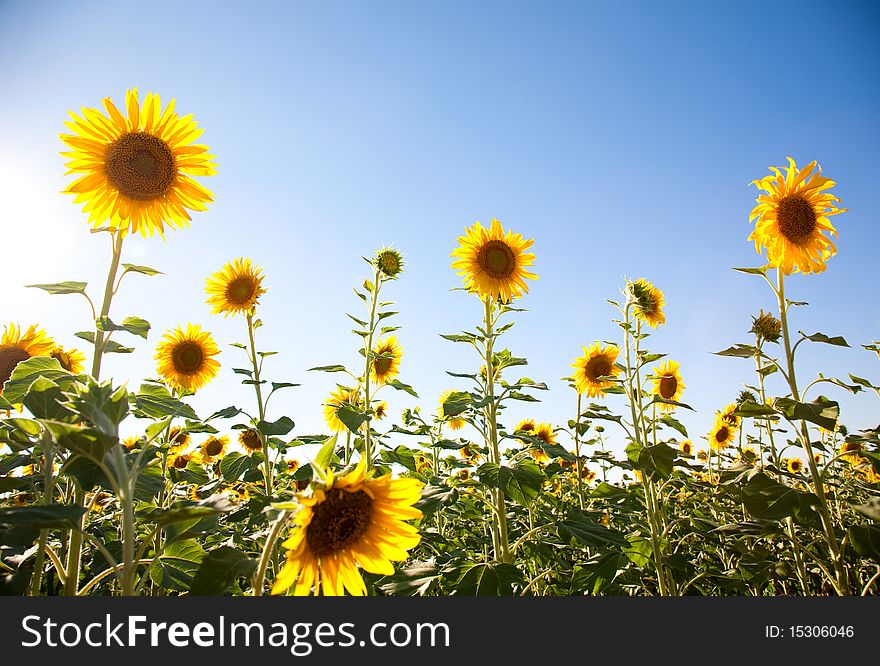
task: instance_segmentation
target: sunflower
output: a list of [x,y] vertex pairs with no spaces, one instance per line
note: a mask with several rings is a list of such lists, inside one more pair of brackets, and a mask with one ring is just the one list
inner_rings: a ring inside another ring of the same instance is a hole
[[129,451],[133,450],[141,444],[143,440],[137,436],[131,436],[123,439],[119,442]]
[[766,313],[761,309],[759,315],[753,318],[753,323],[750,332],[756,335],[759,341],[767,341],[772,343],[776,343],[782,335],[781,324],[780,320],[770,313]]
[[247,428],[240,431],[238,438],[238,440],[241,445],[246,451],[249,454],[262,450],[263,444],[259,431],[252,428]]
[[207,302],[212,307],[211,314],[217,314],[222,313],[226,316],[252,312],[258,303],[259,297],[267,291],[262,285],[264,276],[260,267],[253,264],[249,258],[240,257],[225,265],[218,271],[207,278],[206,284]]
[[391,381],[399,374],[400,362],[403,352],[395,336],[390,336],[382,340],[378,341],[373,349],[373,358],[371,364],[371,376],[373,380],[377,385],[381,385]]
[[30,326],[23,334],[18,325],[11,323],[4,327],[4,332],[0,341],[0,395],[5,384],[10,378],[16,366],[21,362],[36,356],[49,356],[55,347],[54,341],[41,329],[35,325]]
[[468,461],[475,462],[479,461],[481,456],[475,444],[471,442],[470,441],[459,450],[460,455],[463,459]]
[[858,441],[842,441],[839,452],[842,459],[854,466],[861,464],[862,458],[859,453],[862,449],[862,443]]
[[68,174],[83,174],[64,191],[75,195],[74,202],[84,204],[83,211],[89,214],[89,221],[96,229],[106,222],[111,230],[151,235],[157,231],[163,236],[166,223],[170,228],[187,227],[191,219],[189,211],[204,211],[214,196],[191,177],[213,175],[215,165],[206,145],[192,144],[202,133],[190,115],[180,117],[174,110],[174,99],[162,110],[159,94],[148,93],[142,106],[136,88],[127,91],[125,109],[128,117],[122,114],[108,97],[103,100],[107,115],[95,108],[82,108],[82,117],[71,111],[72,120],[65,123],[74,133],[59,136],[72,150],[61,154],[68,159]]
[[376,252],[374,260],[374,264],[385,277],[393,279],[397,277],[403,270],[404,262],[402,254],[398,251],[389,247],[384,247]]
[[478,222],[465,230],[465,235],[458,238],[459,245],[450,256],[458,258],[451,264],[464,279],[465,288],[485,299],[501,299],[506,303],[529,292],[525,279],[537,279],[537,275],[526,270],[534,261],[536,255],[526,252],[535,241],[523,239],[522,234],[515,234],[511,231],[505,232],[500,222],[493,218],[490,229],[485,228]]
[[336,390],[332,393],[324,404],[324,415],[325,421],[332,431],[338,433],[342,433],[347,431],[347,427],[338,417],[337,413],[340,408],[344,406],[355,408],[359,408],[361,404],[360,392],[341,386],[337,386]]
[[767,259],[771,266],[780,268],[784,274],[800,271],[806,274],[825,271],[825,262],[837,251],[829,236],[838,234],[828,218],[848,210],[834,206],[840,200],[828,191],[837,183],[823,176],[815,160],[800,170],[792,158],[788,157],[789,166],[785,170],[785,176],[776,166],[769,169],[774,173],[752,183],[765,193],[758,196],[756,205],[751,212],[749,222],[756,221],[755,228],[747,239],[755,242],[756,251],[762,253],[762,247],[767,248]]
[[629,282],[627,286],[629,298],[635,305],[634,313],[637,318],[645,322],[654,328],[666,321],[665,315],[662,310],[665,303],[664,294],[650,282],[645,279],[641,278],[633,282]]
[[741,452],[737,457],[738,460],[744,463],[749,465],[753,465],[758,459],[758,454],[756,450],[752,447],[744,446]]
[[445,414],[444,407],[447,400],[455,390],[450,389],[443,392],[439,397],[439,404],[438,415],[441,419],[445,419],[444,423],[452,430],[460,430],[465,426],[466,422],[464,418],[459,415],[451,416],[446,416]]
[[421,497],[422,482],[412,478],[391,479],[391,474],[372,479],[364,457],[351,472],[338,478],[328,469],[324,488],[316,487],[311,496],[299,498],[302,507],[293,520],[295,526],[291,535],[282,545],[288,550],[285,563],[272,588],[272,594],[281,594],[291,590],[296,595],[318,594],[331,595],[366,595],[367,589],[357,566],[373,574],[390,575],[394,573],[393,561],[404,561],[421,539],[418,529],[404,521],[421,518],[422,512],[413,506]]
[[[652,379],[654,383],[653,393],[663,399],[679,402],[685,386],[679,371],[680,366],[678,362],[669,360],[657,368]],[[660,403],[659,406],[662,411],[674,411],[675,405]]]
[[607,377],[614,377],[620,373],[620,369],[614,364],[620,350],[614,345],[608,345],[603,348],[597,340],[590,348],[582,347],[584,355],[576,359],[572,366],[576,369],[573,377],[578,393],[585,394],[589,397],[600,397],[604,395],[606,389],[612,386],[615,382],[602,378]]
[[58,360],[63,369],[73,374],[82,374],[84,370],[84,363],[86,359],[85,355],[77,349],[66,350],[61,346],[55,346],[49,356]]
[[515,428],[513,432],[520,432],[533,433],[537,430],[537,425],[535,421],[531,418],[527,418],[520,421]]
[[373,406],[373,410],[375,418],[379,420],[384,419],[387,415],[388,411],[388,407],[386,401],[377,401]]
[[739,427],[742,418],[733,413],[739,408],[737,404],[733,403],[733,404],[728,405],[722,410],[716,413],[716,418],[730,425],[735,429]]
[[169,444],[169,453],[177,453],[186,449],[190,442],[190,437],[188,433],[178,426],[173,426],[169,432],[167,440]]
[[721,418],[718,418],[709,434],[709,445],[713,450],[721,451],[733,442],[736,434],[736,427],[727,422]]
[[200,464],[202,460],[198,452],[194,451],[180,451],[169,456],[167,466],[180,470],[185,469],[190,462]]
[[794,474],[798,474],[802,472],[803,468],[803,461],[798,458],[790,458],[785,460],[786,467],[790,473]]
[[287,459],[286,462],[287,474],[292,475],[296,473],[300,466],[299,460],[294,459]]
[[197,390],[217,376],[220,365],[214,358],[220,351],[209,332],[205,331],[198,325],[188,324],[185,331],[180,327],[166,332],[157,348],[155,357],[158,362],[158,372],[170,386],[180,388]]
[[209,463],[222,458],[226,454],[230,441],[228,436],[221,436],[219,437],[211,435],[200,445],[199,450],[202,458],[205,462]]
[[691,440],[683,440],[680,444],[680,449],[682,453],[689,456],[692,455],[693,447]]

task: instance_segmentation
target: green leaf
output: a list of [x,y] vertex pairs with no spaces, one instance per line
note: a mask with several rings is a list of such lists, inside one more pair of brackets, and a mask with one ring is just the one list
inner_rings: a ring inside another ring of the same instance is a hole
[[416,561],[404,569],[398,570],[392,575],[382,578],[378,587],[386,594],[404,596],[424,595],[429,589],[434,581],[441,576],[433,558],[427,561]]
[[114,389],[110,380],[100,383],[88,376],[86,383],[76,385],[76,389],[70,396],[67,402],[67,406],[84,420],[90,423],[102,434],[114,439],[118,438],[119,426],[129,413],[129,402],[128,393],[124,385]]
[[122,266],[124,270],[123,274],[126,273],[137,273],[149,276],[162,275],[162,272],[150,267],[126,263],[123,263]]
[[828,430],[834,430],[839,416],[839,404],[821,395],[814,401],[807,403],[799,402],[789,398],[780,398],[776,400],[775,405],[789,420],[805,420],[820,426]]
[[95,344],[95,331],[81,331],[74,334],[77,338],[83,339],[93,345]]
[[75,504],[68,505],[58,504],[14,507],[0,507],[0,525],[7,526],[18,526],[23,525],[33,528],[45,529],[52,528],[60,528],[73,529],[79,527],[79,520],[86,510],[83,506]]
[[112,340],[104,340],[104,353],[118,353],[122,354],[133,353],[134,349],[133,348],[124,346]]
[[742,503],[753,518],[760,519],[778,520],[788,517],[793,517],[803,511],[807,511],[818,502],[814,495],[798,491],[776,481],[763,472],[759,472],[753,476],[741,490]]
[[337,443],[337,435],[334,435],[326,439],[316,456],[313,462],[313,468],[321,471],[322,472],[327,469],[332,461]]
[[181,417],[197,421],[198,417],[191,407],[171,395],[166,387],[156,384],[143,384],[134,396],[135,417],[157,419],[167,417]]
[[189,590],[202,561],[206,554],[199,542],[194,539],[186,539],[169,544],[165,550],[150,567],[150,576],[155,584],[167,590],[178,591],[184,591]]
[[513,564],[501,563],[496,564],[488,563],[466,564],[462,569],[462,576],[456,584],[453,592],[458,595],[475,596],[500,596],[512,594],[512,586],[523,582],[523,575]]
[[81,428],[74,425],[52,421],[46,421],[45,424],[53,434],[58,444],[65,449],[84,456],[100,463],[103,459],[105,454],[114,446],[118,446],[118,438],[114,436],[105,434],[91,428]]
[[511,467],[503,466],[493,463],[486,463],[480,466],[477,471],[480,481],[486,485],[500,489],[507,497],[524,506],[529,506],[540,492],[545,475],[537,465],[530,461],[524,461]]
[[461,391],[453,391],[446,399],[442,406],[443,416],[448,417],[456,416],[467,410],[474,402],[474,397],[469,393]]
[[396,379],[394,379],[386,384],[397,390],[403,391],[414,397],[418,398],[419,396],[411,386],[404,383]]
[[96,329],[106,332],[124,331],[140,337],[146,340],[151,326],[149,322],[139,317],[126,317],[121,324],[115,324],[106,316],[101,316],[96,321]]
[[611,546],[626,547],[628,542],[624,535],[618,531],[610,529],[600,524],[596,520],[577,510],[572,510],[564,521],[559,524],[559,531],[561,535],[570,538],[574,538],[588,546],[605,549]]
[[440,337],[453,342],[468,343],[472,343],[476,340],[475,336],[467,334],[440,334]]
[[682,436],[687,437],[688,435],[687,431],[684,425],[670,415],[667,414],[662,416],[659,420],[666,425],[672,428],[682,435]]
[[437,485],[427,484],[422,488],[421,499],[414,505],[426,515],[430,515],[443,507],[455,504],[458,500],[459,494],[456,488],[443,485]]
[[595,596],[602,593],[617,577],[625,567],[626,561],[621,555],[615,552],[608,552],[595,554],[583,564],[581,568],[577,569],[572,579],[572,591],[588,591]]
[[715,352],[714,354],[723,356],[745,358],[753,358],[760,352],[755,346],[740,344],[735,344],[735,345],[719,352]]
[[760,275],[765,275],[768,268],[768,265],[763,267],[753,268],[746,267],[742,268],[733,268],[734,271],[740,272],[745,274]]
[[414,451],[404,445],[398,445],[394,450],[383,450],[380,457],[387,462],[399,464],[412,471],[416,471],[416,465]]
[[279,390],[286,388],[295,387],[301,386],[302,385],[297,383],[283,382],[271,382],[272,389],[272,393]]
[[638,567],[644,567],[651,561],[653,549],[651,539],[648,537],[640,535],[631,535],[626,538],[629,545],[623,549],[624,554]]
[[653,479],[661,480],[666,479],[671,475],[678,453],[674,449],[663,443],[642,448],[637,442],[632,442],[625,448],[628,458],[632,464]]
[[352,432],[356,433],[362,424],[370,420],[370,415],[348,404],[337,407],[336,414],[337,418]]
[[43,290],[53,295],[72,294],[86,294],[85,290],[87,286],[87,282],[69,281],[64,282],[40,284],[25,285],[26,288],[35,288]]
[[39,377],[54,382],[63,390],[68,390],[77,377],[64,370],[56,359],[46,356],[36,356],[20,362],[15,367],[10,377],[3,387],[3,396],[9,403],[22,403],[25,395],[29,390],[31,386]]
[[880,563],[880,525],[873,524],[865,525],[852,526],[847,529],[847,534],[855,550],[860,556],[874,561]]
[[288,416],[284,416],[274,422],[260,421],[257,426],[259,431],[268,436],[283,436],[290,432],[294,427],[294,423]]
[[223,419],[227,419],[232,418],[243,412],[240,409],[234,406],[230,406],[214,413],[206,419],[206,422],[219,418]]
[[239,480],[250,466],[251,458],[237,451],[233,451],[226,454],[220,462],[220,472],[224,480],[231,482]]
[[234,504],[224,497],[217,495],[197,502],[185,501],[175,503],[170,509],[155,509],[145,514],[143,518],[160,526],[168,525],[172,523],[203,518],[207,516],[228,512],[235,508]]
[[221,546],[205,554],[194,577],[189,591],[191,595],[202,596],[221,596],[238,578],[249,578],[255,570],[257,562],[255,558],[236,549],[228,546]]
[[871,520],[880,522],[880,497],[876,497],[865,504],[853,505],[853,509],[862,515]]
[[337,364],[333,365],[328,365],[309,368],[308,371],[334,372],[345,372],[347,371],[344,365]]
[[779,414],[776,410],[768,405],[761,404],[748,400],[739,404],[733,412],[734,415],[746,418],[774,418],[778,419]]
[[819,332],[809,335],[805,334],[802,330],[798,332],[806,339],[814,342],[818,342],[837,346],[848,347],[850,346],[843,337],[839,336],[831,337]]
[[73,416],[72,412],[61,404],[66,400],[58,384],[44,377],[38,377],[31,385],[23,400],[23,404],[34,417],[41,419],[66,420]]

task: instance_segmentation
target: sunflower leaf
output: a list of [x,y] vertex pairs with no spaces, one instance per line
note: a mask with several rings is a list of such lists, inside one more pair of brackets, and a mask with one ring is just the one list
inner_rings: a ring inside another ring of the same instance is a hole
[[850,346],[842,336],[838,336],[830,337],[822,333],[818,332],[811,335],[807,335],[802,331],[798,331],[805,339],[810,341],[828,344],[836,346],[848,347]]
[[256,427],[265,435],[270,436],[275,435],[282,436],[288,434],[293,428],[295,424],[289,417],[284,416],[274,422],[260,421],[259,422]]
[[257,563],[255,557],[228,546],[221,546],[205,554],[193,578],[189,591],[190,595],[205,596],[214,596],[221,595],[240,578],[249,578],[256,568]]
[[309,368],[308,371],[334,372],[346,372],[346,366],[339,364],[333,365],[328,365]]
[[418,398],[419,396],[411,386],[400,381],[396,379],[386,383],[397,390],[406,392],[412,396]]
[[126,317],[121,324],[116,324],[110,320],[108,316],[101,316],[96,319],[96,328],[101,331],[107,332],[118,331],[124,331],[140,337],[146,340],[151,327],[150,322],[138,317]]
[[69,281],[57,283],[37,284],[25,285],[26,288],[35,288],[43,290],[52,295],[75,294],[81,294],[85,295],[85,290],[87,286],[87,282]]
[[162,275],[163,273],[156,269],[146,266],[124,263],[122,265],[124,269],[123,274],[128,273],[136,273],[149,276]]
[[478,468],[477,473],[481,482],[488,486],[498,488],[514,501],[524,506],[529,506],[539,494],[545,475],[537,465],[529,461],[525,461],[509,467],[491,463],[485,463]]
[[833,430],[836,426],[839,415],[839,404],[821,395],[814,401],[807,403],[799,402],[789,398],[780,398],[776,400],[775,405],[789,420],[805,420],[820,426],[828,430]]

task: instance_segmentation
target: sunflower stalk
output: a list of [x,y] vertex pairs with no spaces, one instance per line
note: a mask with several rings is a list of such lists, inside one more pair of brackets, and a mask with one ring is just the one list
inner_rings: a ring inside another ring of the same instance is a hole
[[269,563],[273,556],[277,542],[282,530],[288,521],[288,510],[283,510],[273,525],[263,547],[258,565],[254,575],[253,584],[253,596],[262,596],[265,582],[265,576]]
[[[108,273],[100,315],[101,319],[109,316],[112,300],[115,294],[114,287],[121,259],[123,239],[125,235],[124,231],[119,230],[111,232],[112,258]],[[92,371],[92,375],[96,381],[99,379],[103,355],[106,348],[105,332],[96,326]]]
[[[265,403],[262,396],[261,379],[260,374],[262,365],[257,360],[257,352],[255,342],[253,311],[249,311],[246,316],[249,344],[248,357],[251,362],[253,371],[253,384],[256,396],[260,423],[265,422]],[[268,437],[257,427],[257,431],[264,457],[263,464],[264,485],[267,497],[272,497],[273,487],[273,481],[272,466],[269,454]]]
[[374,361],[373,352],[373,341],[377,323],[376,318],[378,303],[378,298],[383,279],[379,266],[377,265],[374,271],[374,277],[370,294],[370,317],[367,331],[366,342],[364,347],[365,367],[363,380],[364,394],[364,402],[367,418],[364,439],[364,455],[367,461],[367,470],[372,469],[373,459],[371,432],[371,369]]
[[[818,506],[824,535],[831,557],[834,574],[830,581],[838,595],[847,596],[851,594],[848,577],[838,543],[832,518],[829,509],[822,476],[817,466],[810,440],[808,427],[805,421],[801,419],[799,437],[807,457],[807,463],[810,469],[812,483],[818,502]],[[800,400],[795,371],[794,362],[787,317],[788,304],[785,298],[784,285],[784,272],[781,266],[777,269],[777,286],[775,290],[777,297],[788,373],[787,377],[792,397],[796,402]]]

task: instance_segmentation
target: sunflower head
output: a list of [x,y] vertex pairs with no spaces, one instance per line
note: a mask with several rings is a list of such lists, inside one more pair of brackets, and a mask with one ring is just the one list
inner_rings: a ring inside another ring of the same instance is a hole
[[734,413],[738,408],[738,403],[733,403],[728,405],[722,410],[717,413],[717,419],[729,424],[733,429],[737,429],[739,426],[742,418]]
[[520,421],[516,426],[514,430],[516,432],[524,432],[530,434],[535,434],[538,426],[534,419],[527,418]]
[[798,458],[790,458],[785,460],[786,467],[790,473],[795,474],[800,474],[803,470],[803,461]]
[[178,426],[173,426],[169,432],[168,438],[169,450],[170,453],[177,453],[187,449],[190,443],[190,434]]
[[131,436],[123,439],[120,442],[126,449],[130,451],[141,445],[143,440],[139,437],[135,436]]
[[756,335],[759,341],[767,341],[772,343],[776,343],[782,335],[781,324],[780,320],[770,313],[765,313],[761,308],[760,313],[757,317],[753,317],[753,323],[750,332]]
[[68,159],[68,174],[80,175],[64,192],[75,195],[74,203],[83,204],[83,211],[89,214],[89,223],[98,228],[105,224],[113,231],[164,235],[165,224],[172,228],[188,226],[191,220],[190,211],[204,211],[214,196],[191,177],[215,174],[215,166],[206,146],[193,143],[202,133],[190,114],[181,118],[174,110],[174,99],[163,110],[159,95],[148,92],[142,105],[139,101],[138,89],[127,90],[123,114],[108,97],[103,100],[106,113],[94,108],[82,108],[82,117],[70,111],[71,120],[64,122],[73,133],[59,135],[70,150],[61,154]]
[[201,445],[199,449],[202,459],[206,462],[212,462],[221,458],[226,454],[230,441],[228,436],[222,436],[218,437],[213,435],[207,438]]
[[294,474],[300,469],[300,464],[298,460],[294,459],[289,459],[285,461],[287,472],[290,476]]
[[662,309],[665,304],[664,294],[648,280],[641,278],[640,279],[628,282],[626,292],[628,301],[633,305],[636,318],[648,324],[653,328],[665,323],[666,319]]
[[708,437],[710,447],[716,451],[720,451],[727,447],[734,441],[736,430],[735,426],[726,421],[722,418],[717,418],[715,423]]
[[22,331],[17,324],[11,323],[4,327],[4,332],[0,340],[0,395],[5,384],[10,378],[16,366],[21,362],[35,356],[49,356],[55,348],[55,342],[41,329],[35,325],[31,325],[26,331]]
[[253,312],[257,305],[259,297],[267,291],[262,285],[264,276],[260,267],[252,263],[250,259],[241,257],[223,266],[221,270],[208,277],[206,283],[207,302],[211,307],[212,314],[222,313],[226,316],[238,314],[248,314]]
[[263,442],[260,433],[255,429],[251,428],[247,428],[240,431],[238,438],[238,440],[241,445],[246,451],[249,454],[262,450],[263,446]]
[[301,509],[294,517],[290,537],[282,544],[287,550],[286,560],[273,585],[272,594],[291,592],[296,595],[322,594],[329,595],[366,595],[367,589],[358,567],[375,574],[390,575],[394,573],[393,561],[403,561],[422,538],[417,529],[405,521],[421,518],[422,512],[413,506],[420,498],[423,484],[415,478],[392,479],[390,474],[373,479],[367,471],[365,458],[353,470],[340,477],[329,470],[324,473],[325,482],[322,487],[314,487],[312,496],[300,498]]
[[572,365],[575,369],[573,377],[578,394],[585,394],[589,397],[600,397],[604,395],[606,390],[614,384],[613,378],[617,376],[621,371],[615,363],[620,350],[614,345],[608,345],[603,348],[597,340],[590,348],[583,347],[584,355],[576,359]]
[[741,390],[736,399],[736,404],[740,406],[744,404],[749,402],[754,403],[758,403],[758,399],[756,395],[751,391],[747,390]]
[[155,357],[158,362],[158,372],[171,387],[193,390],[199,389],[217,376],[220,365],[214,357],[221,352],[210,333],[204,330],[198,325],[188,324],[185,330],[180,327],[166,332],[157,348]]
[[537,276],[526,269],[534,262],[535,255],[527,251],[535,241],[523,239],[522,234],[515,234],[511,231],[505,232],[500,222],[493,218],[490,228],[485,228],[478,222],[465,230],[465,235],[458,237],[459,245],[450,255],[456,259],[451,265],[463,278],[465,288],[482,298],[508,303],[528,292],[527,279],[537,280]]
[[682,453],[689,456],[692,455],[693,449],[693,445],[691,440],[683,440],[680,444],[680,449]]
[[464,418],[460,415],[450,416],[446,416],[444,407],[450,396],[455,392],[453,389],[445,390],[438,398],[439,406],[437,413],[439,418],[443,420],[444,424],[452,430],[460,430],[465,426],[466,422]]
[[386,278],[395,279],[399,274],[403,272],[404,264],[404,260],[402,255],[399,251],[389,247],[384,247],[376,252],[373,263]]
[[852,465],[859,465],[862,459],[860,453],[863,447],[861,442],[854,440],[849,441],[842,441],[839,452],[841,454],[841,458]]
[[202,459],[197,451],[182,451],[168,456],[168,465],[171,468],[181,470],[186,468],[190,462],[201,465]]
[[[680,366],[678,362],[669,360],[658,367],[651,378],[654,386],[651,392],[663,399],[679,402],[685,386],[679,371]],[[676,406],[664,403],[659,403],[661,411],[673,411]]]
[[756,198],[757,204],[750,213],[749,222],[755,221],[755,227],[747,239],[754,241],[757,253],[766,248],[768,261],[771,266],[780,268],[784,274],[801,271],[806,274],[825,271],[827,260],[837,252],[830,238],[838,233],[828,218],[848,210],[835,206],[840,200],[828,191],[837,183],[821,175],[822,171],[815,160],[800,170],[792,158],[788,157],[788,167],[783,167],[785,174],[778,167],[769,167],[772,174],[752,182],[762,193]]
[[388,336],[375,344],[372,352],[373,356],[371,364],[371,377],[377,385],[381,385],[391,381],[399,374],[400,367],[400,363],[403,353],[396,336]]
[[336,433],[343,433],[347,431],[347,426],[339,419],[337,414],[340,408],[345,407],[360,408],[362,401],[359,390],[354,390],[338,385],[328,398],[323,407],[325,421],[330,429]]
[[739,454],[738,453],[737,459],[746,464],[751,465],[755,464],[758,459],[758,454],[756,450],[752,447],[744,446]]
[[373,411],[375,418],[379,420],[383,419],[387,416],[388,412],[388,407],[386,401],[377,401],[373,406]]
[[52,358],[58,360],[63,369],[72,374],[82,374],[84,370],[84,363],[86,359],[85,355],[77,349],[66,350],[60,345],[54,348],[50,354]]

